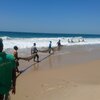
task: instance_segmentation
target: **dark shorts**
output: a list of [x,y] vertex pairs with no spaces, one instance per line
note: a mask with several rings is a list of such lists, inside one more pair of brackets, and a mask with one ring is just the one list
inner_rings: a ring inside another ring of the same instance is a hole
[[17,60],[16,65],[17,66],[19,66],[19,62]]
[[5,95],[1,95],[0,93],[0,100],[3,100],[4,96]]

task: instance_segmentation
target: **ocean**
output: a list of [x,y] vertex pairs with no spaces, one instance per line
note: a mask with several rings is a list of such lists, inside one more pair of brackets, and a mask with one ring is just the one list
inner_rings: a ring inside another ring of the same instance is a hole
[[57,42],[60,38],[61,42],[61,44],[65,46],[81,45],[89,45],[100,44],[100,34],[74,34],[70,33],[72,34],[58,33],[40,33],[24,32],[14,32],[0,31],[0,38],[4,39],[3,40],[4,46],[5,49],[12,48],[16,45],[20,48],[28,48],[32,47],[34,42],[36,43],[38,48],[47,47],[48,47],[49,43],[49,41],[52,41],[52,45],[53,47],[57,46]]

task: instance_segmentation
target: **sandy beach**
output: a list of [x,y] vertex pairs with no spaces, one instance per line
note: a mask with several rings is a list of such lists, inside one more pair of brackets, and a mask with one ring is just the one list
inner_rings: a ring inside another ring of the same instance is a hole
[[[19,69],[25,71],[20,75],[19,75],[17,79],[16,90],[16,94],[14,95],[11,94],[11,100],[100,100],[100,94],[99,96],[100,90],[100,46],[75,46],[71,47],[65,47],[60,50],[61,51],[57,51],[52,55],[50,57],[48,53],[39,53],[40,57],[40,63],[36,63],[32,60],[29,62],[20,60],[20,64]],[[21,55],[22,52],[19,51],[19,57],[20,55],[22,56],[30,55],[30,52],[29,49],[27,53],[26,50],[24,55],[23,54]]]
[[11,100],[100,100],[100,0],[1,0],[0,3],[0,100],[6,99]]

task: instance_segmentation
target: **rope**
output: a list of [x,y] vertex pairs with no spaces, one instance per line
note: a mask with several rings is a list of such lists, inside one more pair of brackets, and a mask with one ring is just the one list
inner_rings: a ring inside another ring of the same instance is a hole
[[38,62],[32,64],[23,70],[22,70],[20,74],[17,75],[17,78],[23,73],[33,66],[34,65],[35,65],[40,62],[41,62],[46,59],[54,53],[52,53],[42,59]]

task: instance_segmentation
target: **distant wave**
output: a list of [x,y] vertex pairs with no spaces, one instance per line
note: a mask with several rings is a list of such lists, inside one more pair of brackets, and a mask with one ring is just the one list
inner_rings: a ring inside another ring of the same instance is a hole
[[[82,39],[84,38],[81,37],[69,37],[65,38],[67,37],[53,38],[13,38],[6,36],[2,36],[4,37],[0,37],[2,38],[4,43],[4,47],[5,49],[9,48],[13,48],[16,44],[19,48],[28,48],[32,47],[34,42],[36,43],[38,48],[47,48],[49,44],[49,41],[52,41],[52,46],[55,47],[57,46],[57,43],[59,39],[61,40],[61,44],[65,46],[81,45],[89,45],[96,44],[100,44],[100,38],[86,38],[85,37],[83,42]],[[69,40],[72,42],[68,42],[68,38]],[[73,41],[74,42],[71,41],[72,39]]]
[[12,40],[13,38],[6,36],[2,36],[4,37],[0,37],[1,38],[4,40]]

